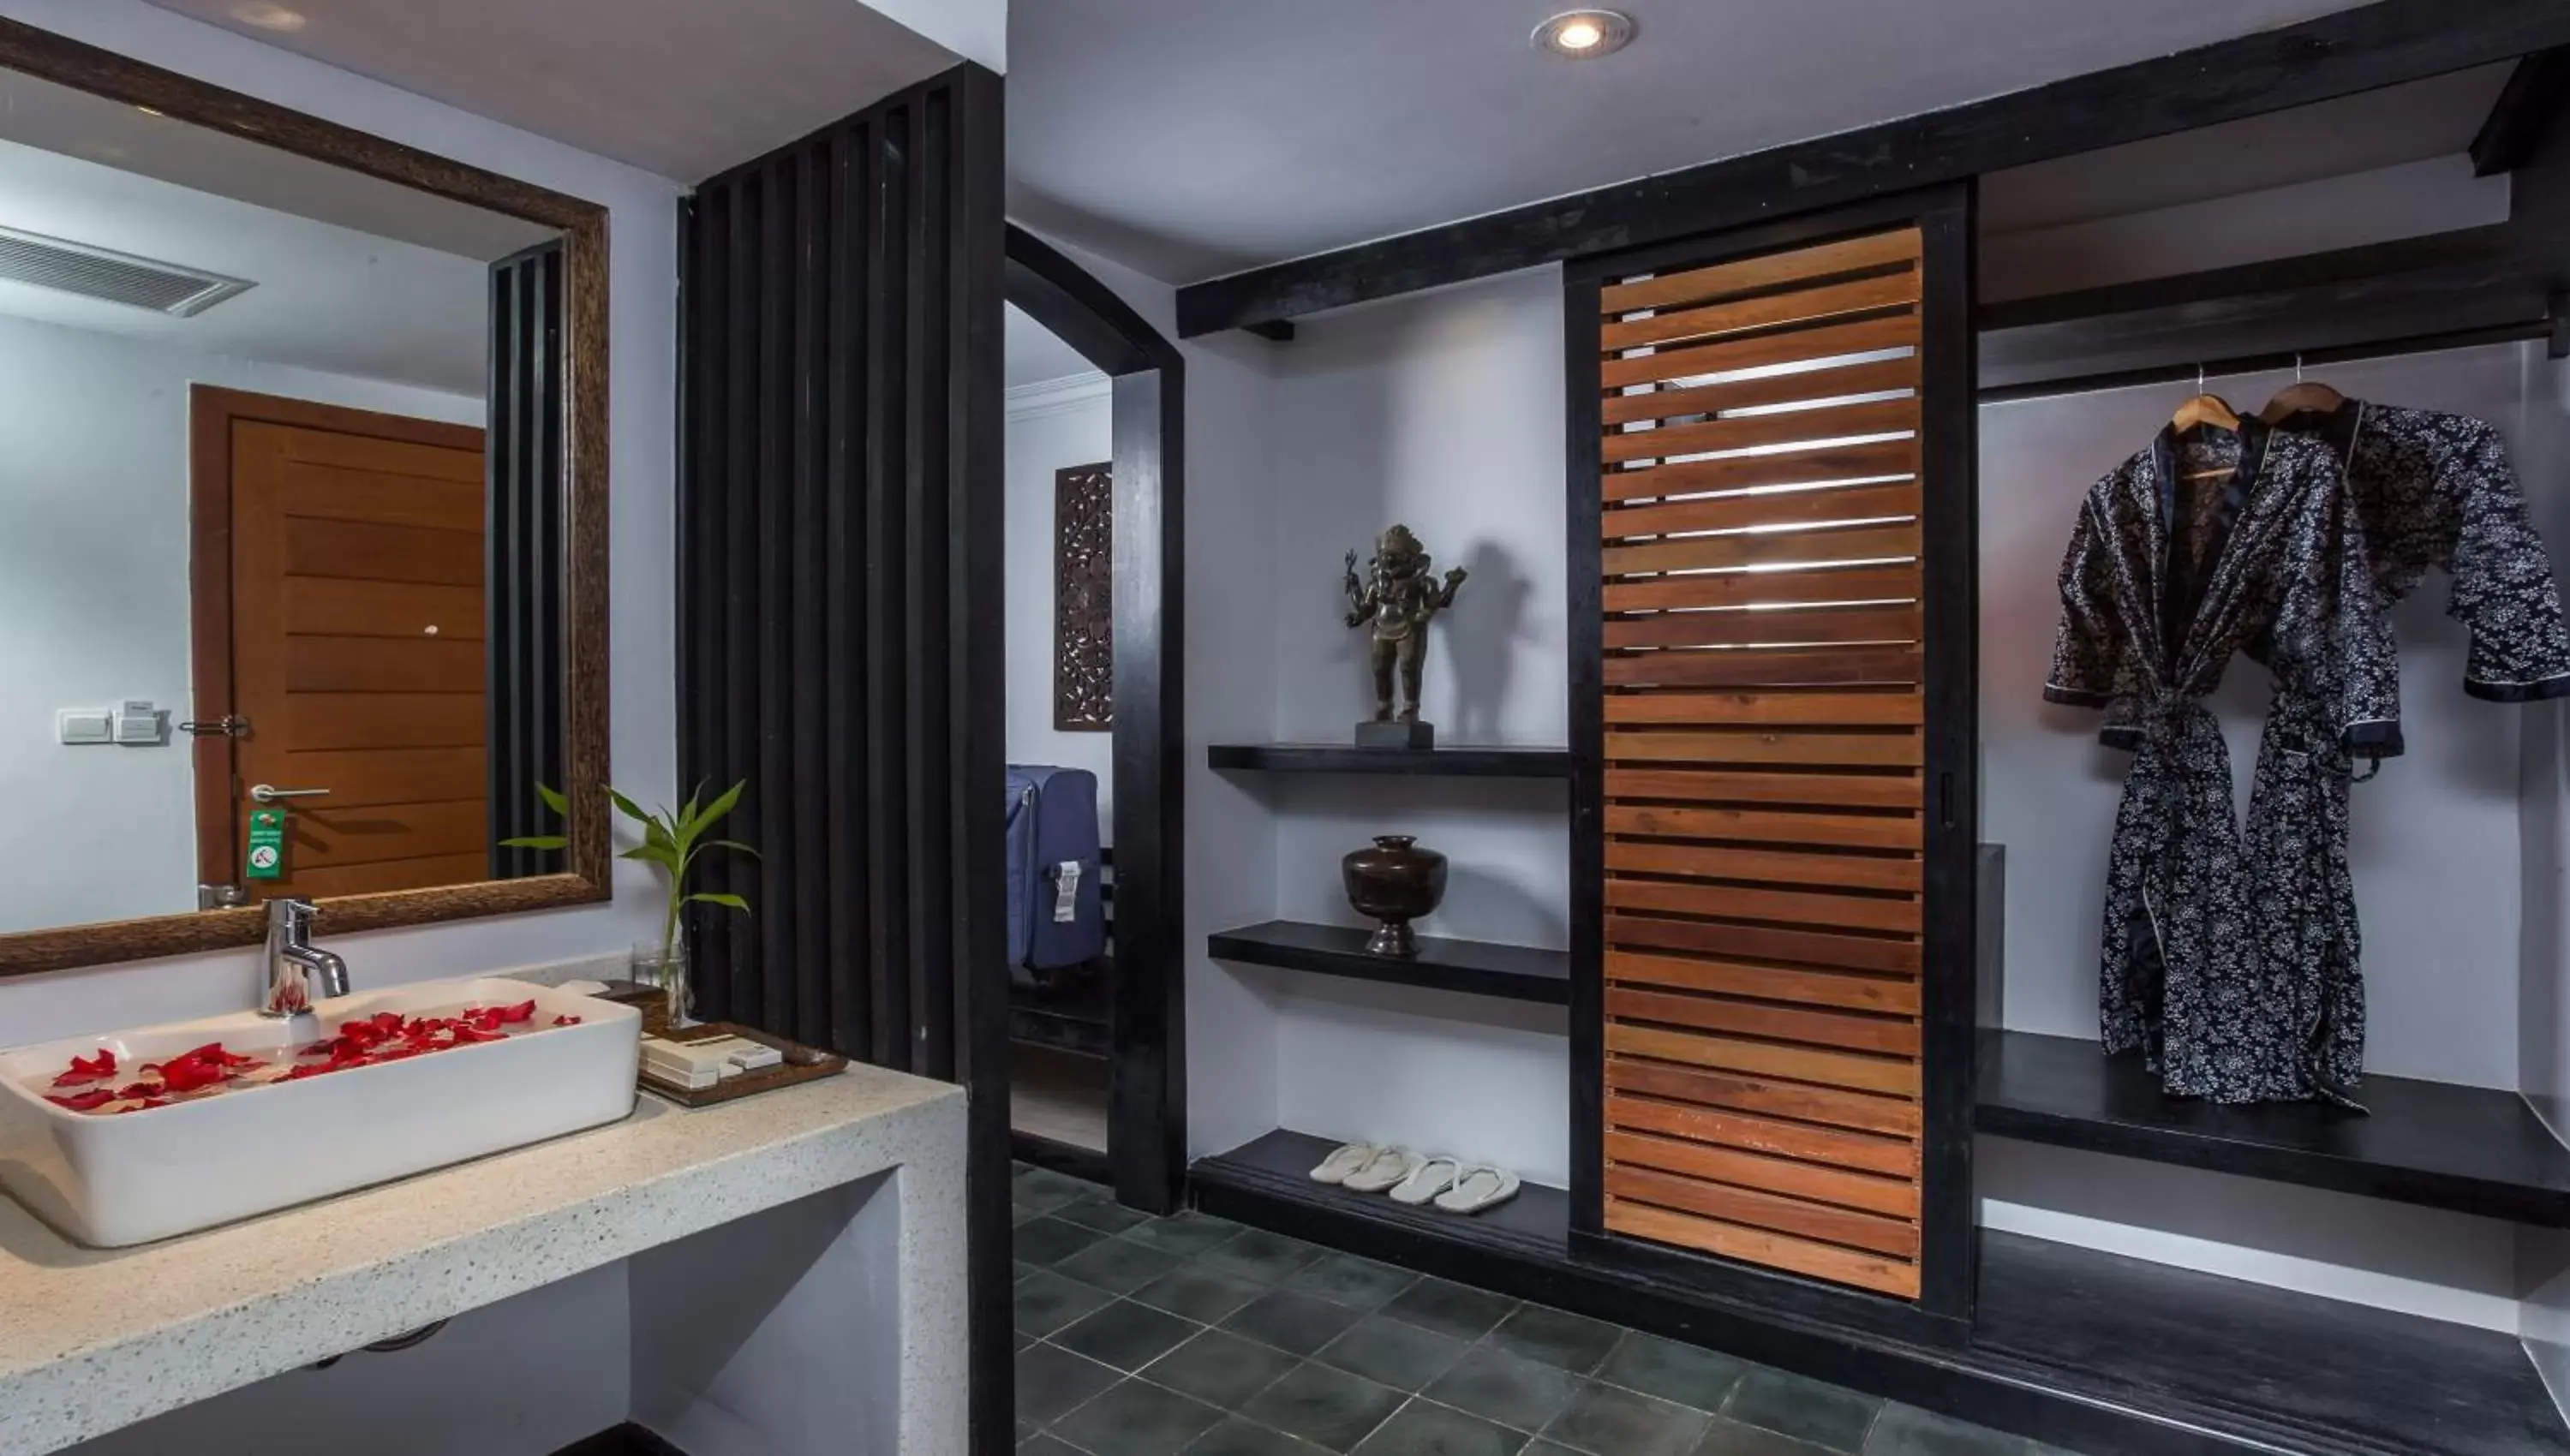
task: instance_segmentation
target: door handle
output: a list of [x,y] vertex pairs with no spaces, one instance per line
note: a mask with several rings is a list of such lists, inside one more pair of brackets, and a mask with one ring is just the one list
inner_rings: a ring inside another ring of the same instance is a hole
[[322,797],[327,796],[331,791],[319,788],[301,789],[281,789],[265,784],[257,784],[249,790],[250,797],[257,803],[265,805],[287,800]]

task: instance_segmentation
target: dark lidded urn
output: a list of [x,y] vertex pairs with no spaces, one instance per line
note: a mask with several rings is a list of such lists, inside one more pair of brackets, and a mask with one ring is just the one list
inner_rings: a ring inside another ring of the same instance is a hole
[[1349,853],[1343,860],[1343,883],[1351,905],[1360,912],[1382,922],[1367,944],[1368,953],[1393,957],[1415,957],[1419,951],[1409,921],[1432,913],[1442,902],[1448,878],[1448,860],[1443,854],[1417,847],[1413,836],[1376,836],[1372,847]]

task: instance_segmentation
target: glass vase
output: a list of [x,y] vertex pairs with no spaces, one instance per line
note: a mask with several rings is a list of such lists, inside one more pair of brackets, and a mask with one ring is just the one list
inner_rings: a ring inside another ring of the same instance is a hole
[[661,991],[661,1019],[666,1027],[682,1027],[691,1023],[692,997],[686,946],[682,940],[668,947],[665,954],[660,941],[635,942],[632,950],[631,975],[634,980]]

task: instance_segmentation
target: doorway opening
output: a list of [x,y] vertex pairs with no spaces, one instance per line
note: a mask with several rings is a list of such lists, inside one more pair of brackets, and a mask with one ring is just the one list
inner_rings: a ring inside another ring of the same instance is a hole
[[1012,1146],[1019,1159],[1110,1185],[1121,1203],[1157,1213],[1176,1207],[1184,1171],[1182,884],[1180,618],[1182,363],[1173,345],[1076,263],[1014,224],[1008,235],[1006,522],[1010,923],[1008,973]]

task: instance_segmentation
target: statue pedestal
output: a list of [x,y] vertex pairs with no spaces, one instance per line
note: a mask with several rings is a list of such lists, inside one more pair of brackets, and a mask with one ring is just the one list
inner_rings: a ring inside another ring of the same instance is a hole
[[1399,722],[1370,722],[1355,725],[1355,746],[1360,748],[1428,750],[1434,748],[1435,732],[1433,724],[1423,721]]

